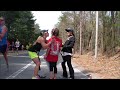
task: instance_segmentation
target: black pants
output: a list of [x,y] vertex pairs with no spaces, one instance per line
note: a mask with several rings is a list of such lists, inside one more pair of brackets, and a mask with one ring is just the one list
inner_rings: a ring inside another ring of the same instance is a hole
[[57,65],[56,67],[57,63],[58,62],[49,62],[49,67],[50,71],[53,71],[54,68],[54,73],[57,74]]
[[63,56],[63,62],[61,63],[63,70],[63,75],[64,77],[68,77],[68,76],[65,64],[67,62],[68,67],[69,69],[70,77],[73,78],[74,78],[74,72],[71,62],[71,56],[69,55],[65,56]]

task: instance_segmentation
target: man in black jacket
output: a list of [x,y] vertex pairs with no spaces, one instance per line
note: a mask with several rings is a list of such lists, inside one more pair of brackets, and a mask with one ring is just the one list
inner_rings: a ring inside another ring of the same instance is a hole
[[68,76],[65,64],[67,61],[67,63],[69,70],[70,75],[70,79],[74,79],[74,70],[71,63],[72,49],[74,46],[75,40],[74,33],[72,29],[68,28],[69,29],[65,29],[67,33],[68,37],[64,45],[63,44],[62,52],[63,62],[61,63],[63,71],[63,77],[66,77],[67,79]]

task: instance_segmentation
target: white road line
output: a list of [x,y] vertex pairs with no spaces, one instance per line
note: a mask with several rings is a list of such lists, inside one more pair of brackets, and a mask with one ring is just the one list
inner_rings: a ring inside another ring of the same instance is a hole
[[12,57],[25,57],[29,58],[29,56],[9,56]]
[[5,79],[12,79],[16,77],[16,76],[22,72],[31,65],[33,64],[33,61],[31,62],[25,66],[14,73]]

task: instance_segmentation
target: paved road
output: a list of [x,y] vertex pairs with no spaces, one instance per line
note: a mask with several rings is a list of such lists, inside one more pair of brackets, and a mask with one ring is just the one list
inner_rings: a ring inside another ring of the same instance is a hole
[[[8,55],[9,61],[9,69],[7,69],[5,62],[5,61],[2,55],[0,55],[0,79],[31,79],[33,75],[33,72],[35,64],[33,63],[29,57],[27,52],[24,52],[24,54],[21,50],[21,53],[19,55],[13,54],[15,53],[11,53]],[[40,69],[39,73],[41,76],[45,76],[45,78],[44,77],[40,79],[50,79],[49,78],[49,70],[46,62],[41,56],[41,71]],[[75,74],[75,79],[88,79],[89,77],[84,74],[74,66]],[[57,65],[58,70],[57,79],[66,79],[62,77],[62,74],[61,61],[62,60],[60,56],[59,61]],[[41,50],[40,55],[43,55],[44,53],[44,51],[42,51]]]

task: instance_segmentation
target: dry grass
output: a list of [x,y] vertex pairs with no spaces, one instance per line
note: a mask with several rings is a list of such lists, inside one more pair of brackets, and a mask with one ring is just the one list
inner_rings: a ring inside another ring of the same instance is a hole
[[73,60],[72,61],[81,67],[82,67],[86,70],[91,71],[91,73],[96,74],[101,78],[106,79],[120,79],[120,57],[118,57],[120,54],[120,53],[113,57],[109,58],[107,58],[104,56],[99,55],[97,60],[94,60],[94,55],[93,57],[90,53],[86,55],[82,55],[80,56],[77,54],[73,56]]

